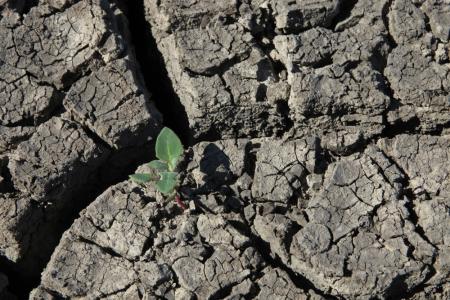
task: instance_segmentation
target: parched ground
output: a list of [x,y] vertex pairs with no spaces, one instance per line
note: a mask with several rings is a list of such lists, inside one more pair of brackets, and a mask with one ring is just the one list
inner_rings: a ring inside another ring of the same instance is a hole
[[[25,1],[0,0],[0,263],[0,298],[64,299],[450,299],[450,2],[446,0],[144,0],[131,2],[110,0],[47,0]],[[183,211],[175,202],[167,202],[156,190],[127,181],[127,174],[147,168],[143,163],[152,159],[154,139],[164,125],[170,125],[189,147],[180,165],[181,195],[189,209]]]

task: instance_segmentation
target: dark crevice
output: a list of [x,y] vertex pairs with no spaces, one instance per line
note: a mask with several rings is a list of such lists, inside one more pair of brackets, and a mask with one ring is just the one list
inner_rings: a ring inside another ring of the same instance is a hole
[[14,186],[12,181],[12,177],[9,169],[7,166],[7,162],[6,160],[3,162],[4,166],[2,166],[2,162],[0,159],[0,193],[12,193],[16,192],[16,190]]
[[154,144],[153,141],[145,144],[121,149],[112,152],[104,164],[102,164],[98,170],[94,180],[96,180],[96,186],[101,186],[97,190],[95,198],[91,198],[91,202],[104,191],[111,186],[123,181],[128,180],[128,175],[133,173],[139,166],[153,159],[154,157],[154,152],[148,149],[152,149]]
[[221,77],[234,66],[239,63],[248,59],[249,55],[249,53],[244,54],[246,55],[240,56],[235,56],[229,59],[227,59],[220,64],[216,66],[211,67],[207,69],[202,72],[197,72],[186,67],[184,71],[190,75],[190,77],[212,77],[218,75]]
[[425,289],[428,285],[427,282],[436,274],[436,270],[433,267],[436,257],[435,255],[431,264],[429,265],[424,265],[420,272],[424,272],[428,271],[428,273],[423,280],[421,284],[418,285],[411,289],[409,289],[407,283],[409,274],[405,274],[397,276],[392,282],[391,284],[386,290],[384,294],[387,299],[411,299],[415,295],[421,292],[425,291]]
[[66,91],[66,92],[70,89],[71,85],[83,77],[87,77],[91,75],[93,71],[91,68],[92,65],[99,67],[104,64],[103,60],[100,53],[95,52],[92,57],[92,58],[88,60],[81,65],[75,70],[66,72],[62,77],[61,80],[63,86],[61,90]]
[[[427,32],[432,33],[431,25],[430,24],[430,20],[427,14],[423,11],[418,3],[416,3],[416,7],[423,13],[424,18],[425,28]],[[433,38],[434,40],[434,35]]]
[[406,209],[407,208],[409,215],[409,219],[415,226],[415,232],[419,234],[422,239],[424,240],[434,248],[435,248],[434,244],[429,240],[423,228],[419,224],[419,219],[414,209],[414,201],[417,201],[415,196],[413,192],[410,188],[403,190],[404,197],[405,195],[409,201],[405,204]]
[[[254,16],[252,27],[253,31],[246,30],[253,36],[255,44],[254,46],[260,49],[265,55],[265,56],[269,61],[271,66],[274,73],[277,77],[276,80],[286,80],[287,74],[287,68],[282,62],[278,60],[274,60],[270,54],[275,48],[273,41],[276,35],[275,31],[276,29],[276,23],[270,3],[267,8],[260,7],[260,16]],[[260,18],[257,20],[254,18]]]
[[390,33],[389,28],[389,17],[390,9],[394,0],[389,0],[385,5],[382,10],[382,18],[384,25],[386,29],[387,35],[386,37],[388,42],[392,49],[397,47],[397,44],[395,40]]
[[[15,6],[18,8],[20,8],[20,12],[23,14],[27,14],[32,8],[38,5],[39,1],[40,0],[19,0],[16,2],[20,4]],[[15,1],[11,1],[9,2],[13,2]]]
[[[110,145],[94,131],[89,128],[90,127],[79,125],[86,134],[95,144],[100,146],[107,150],[111,151],[112,149],[111,145]],[[79,122],[73,121],[76,122],[77,124],[81,124]]]
[[52,300],[63,300],[68,298],[65,297],[61,294],[55,291],[49,290],[47,289],[43,289],[43,291],[49,294],[53,297]]
[[32,127],[36,126],[36,122],[33,116],[29,117],[31,118],[26,118],[16,122],[4,125],[2,126],[10,128],[17,127]]
[[99,248],[105,253],[110,255],[110,256],[122,259],[127,259],[116,252],[111,248],[107,247],[104,247],[88,239],[79,236],[79,237],[76,238],[81,242],[95,247]]
[[[322,68],[333,65],[333,59],[331,55],[330,56],[326,56],[324,57],[320,60],[312,64],[311,65],[312,68],[317,69]],[[295,68],[299,70],[299,68],[297,67]],[[307,66],[306,64],[305,66]]]
[[[217,291],[210,296],[210,299],[224,299],[231,294],[233,287],[241,283],[239,282],[235,282],[237,283],[230,284],[222,287]],[[242,279],[245,280],[246,278]]]
[[386,67],[387,66],[389,53],[392,49],[389,43],[386,44],[386,42],[380,42],[374,49],[374,51],[369,60],[373,68],[383,75],[384,75],[384,71]]
[[253,31],[246,30],[253,36],[254,40],[254,46],[258,48],[263,52],[270,63],[270,66],[276,76],[276,81],[281,79],[285,80],[287,76],[287,68],[282,62],[278,60],[274,60],[270,54],[275,48],[273,40],[276,35],[275,30],[276,26],[275,23],[275,19],[273,15],[273,11],[270,5],[266,8],[260,8],[260,13],[259,20],[252,20]]
[[257,152],[261,146],[260,144],[256,144],[252,142],[247,145],[245,151],[244,168],[248,175],[253,178],[255,173],[256,166],[257,156],[256,157]]
[[393,124],[388,124],[386,121],[386,125],[382,132],[380,136],[384,138],[392,138],[398,135],[403,134],[411,134],[418,133],[418,131],[420,127],[420,122],[419,117],[415,116],[410,119],[411,120],[406,121],[400,120],[397,121]]
[[278,80],[282,79],[283,80],[287,80],[287,74],[288,74],[286,66],[280,61],[278,60],[274,60],[268,55],[267,57],[271,60],[273,68],[274,71],[278,78],[277,78]]
[[[226,92],[229,94],[231,103],[229,104],[231,105],[235,105],[236,101],[235,102],[233,91],[232,91],[230,86],[227,83],[223,76],[219,76],[220,80],[221,81]],[[219,137],[221,136],[217,136],[213,138],[216,140],[221,138]],[[208,139],[211,140],[211,137]]]
[[[401,295],[403,300],[404,299],[411,299],[414,297],[414,299],[419,299],[415,297],[414,296],[418,296],[415,294],[418,294],[425,291],[425,290],[429,285],[427,284],[430,279],[436,274],[436,270],[432,267],[430,265],[430,272],[425,278],[421,284],[408,291],[405,291],[405,293]],[[435,285],[436,287],[436,292],[439,292],[439,290],[442,290],[442,285]],[[429,266],[425,266],[424,269],[428,267]],[[435,298],[438,299],[440,298]]]
[[[393,123],[388,123],[387,118],[387,113],[390,111],[395,111],[398,107],[398,102],[395,100],[388,110],[384,113],[383,117],[383,121],[384,127],[381,133],[366,139],[360,139],[356,144],[349,148],[344,151],[333,151],[326,149],[328,158],[331,162],[336,160],[335,157],[347,156],[352,154],[359,153],[363,153],[369,145],[376,144],[379,139],[384,139],[393,138],[398,135],[405,134],[418,134],[422,133],[420,130],[420,120],[417,116],[413,116],[413,117],[406,121],[402,120],[397,120]],[[435,131],[426,134],[430,135],[438,135],[438,133],[443,131],[447,127],[443,126],[438,128],[441,131]]]
[[286,249],[291,249],[291,246],[294,240],[295,235],[303,228],[297,223],[296,222],[292,222],[292,226],[288,229],[288,232],[286,232],[286,236],[285,245]]
[[343,21],[344,21],[351,16],[351,13],[356,4],[357,4],[358,0],[347,0],[345,1],[341,1],[339,7],[339,12],[333,20],[331,25],[330,27],[334,29],[335,29],[338,24]]
[[294,122],[290,117],[290,108],[288,103],[287,100],[276,101],[276,107],[277,111],[283,118],[284,126],[284,130],[276,135],[281,136],[283,133],[288,132],[294,127]]
[[[344,69],[345,73],[350,73],[351,76],[351,74],[350,72],[358,67],[362,62],[363,61],[357,60],[350,60],[346,62],[342,64],[342,65]],[[355,81],[357,81],[356,79]]]
[[268,45],[269,49],[264,46],[263,39],[267,38],[268,40],[272,40],[276,35],[276,22],[275,18],[273,14],[273,9],[269,3],[266,8],[260,7],[259,10],[260,13],[254,16],[251,22],[252,35],[260,46],[266,50],[272,50],[269,48],[273,48],[273,44]]
[[[113,292],[108,294],[102,294],[101,299],[107,299],[116,298],[113,296],[115,296],[121,293],[125,293],[129,288],[135,284],[136,283],[132,282],[124,287]],[[123,295],[122,296],[123,298]]]
[[404,298],[404,296],[408,290],[408,286],[406,282],[408,280],[409,274],[402,274],[397,276],[397,277],[393,279],[389,287],[385,290],[384,295],[385,299],[399,299]]
[[[220,129],[215,126],[210,126],[207,131],[203,132],[197,137],[193,143],[201,141],[204,142],[214,142],[218,140],[220,140],[221,134]],[[226,113],[224,110],[224,114],[233,115],[227,109]],[[237,133],[236,136],[238,136]]]
[[435,136],[441,136],[445,130],[450,128],[450,121],[447,122],[443,124],[437,124],[435,128],[432,132],[427,132],[428,135]]
[[165,125],[174,130],[180,138],[185,146],[190,146],[193,142],[193,137],[190,130],[188,118],[184,107],[175,91],[170,78],[169,78],[163,58],[157,47],[157,43],[151,32],[151,25],[146,21],[145,14],[144,0],[135,1],[131,4],[126,1],[119,1],[120,5],[124,8],[129,21],[129,28],[131,35],[132,43],[135,48],[135,52],[138,63],[139,62],[146,86],[151,93],[156,106],[163,115]]

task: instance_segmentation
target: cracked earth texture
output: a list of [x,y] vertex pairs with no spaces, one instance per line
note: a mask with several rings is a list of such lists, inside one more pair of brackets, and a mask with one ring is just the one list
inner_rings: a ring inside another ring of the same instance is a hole
[[[0,0],[0,263],[0,299],[372,299],[450,299],[450,2],[446,0],[141,0],[132,2],[117,0]],[[145,171],[159,130],[169,123],[188,147],[180,166],[181,195],[189,209],[185,210],[166,200],[152,187],[143,187],[126,179],[134,170]]]

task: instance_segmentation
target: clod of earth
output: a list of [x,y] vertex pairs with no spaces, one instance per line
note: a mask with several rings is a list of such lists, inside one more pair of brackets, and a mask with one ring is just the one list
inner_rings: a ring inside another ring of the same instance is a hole
[[[0,265],[0,299],[266,299],[450,299],[450,2],[446,0],[290,0],[159,0],[124,1],[120,0],[0,0]],[[135,181],[146,182],[156,174],[157,184],[139,185],[126,178],[136,172]]]

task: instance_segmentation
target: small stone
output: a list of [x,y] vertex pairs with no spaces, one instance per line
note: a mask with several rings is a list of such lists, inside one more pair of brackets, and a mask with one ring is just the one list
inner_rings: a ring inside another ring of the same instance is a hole
[[314,191],[318,191],[322,185],[323,180],[323,176],[319,174],[310,174],[306,176],[308,187]]

